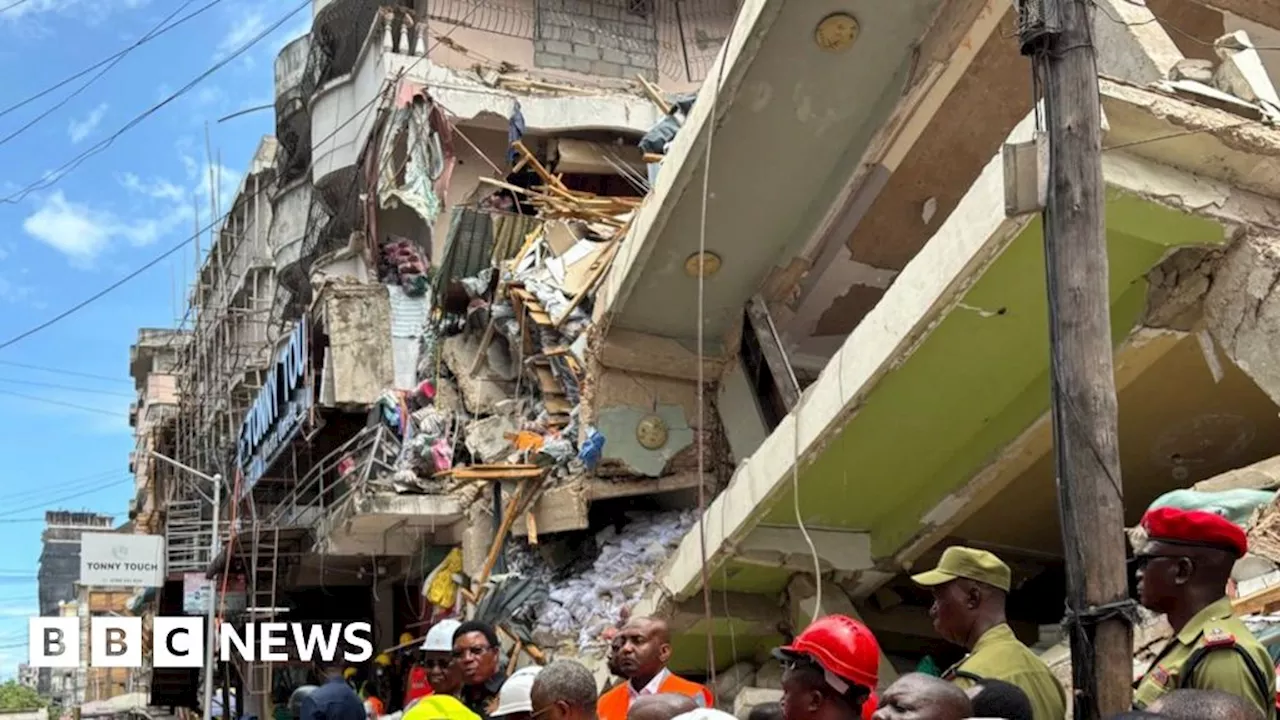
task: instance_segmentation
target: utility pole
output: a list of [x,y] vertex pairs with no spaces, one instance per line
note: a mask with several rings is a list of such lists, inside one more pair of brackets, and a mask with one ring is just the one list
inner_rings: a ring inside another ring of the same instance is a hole
[[[215,651],[214,646],[217,641],[216,632],[216,609],[217,601],[214,584],[211,580],[208,595],[205,668],[203,707],[203,720],[211,720],[214,683]],[[219,525],[220,521],[220,507],[222,491],[222,476],[215,473],[211,478],[213,482],[212,525],[210,544],[210,560],[216,558],[220,549]],[[230,719],[230,708],[225,706],[224,711]]]
[[1126,568],[1123,505],[1117,433],[1117,409],[1112,352],[1101,140],[1101,112],[1092,24],[1094,12],[1092,0],[1018,0],[1022,52],[1032,56],[1036,75],[1043,89],[1049,151],[1047,187],[1043,224],[1050,327],[1053,427],[1060,513],[1067,570],[1067,618],[1071,641],[1075,720],[1097,720],[1131,708],[1132,632]]
[[[205,495],[196,488],[204,498],[210,502],[212,507],[212,525],[210,539],[210,559],[215,558],[220,550],[220,507],[222,498],[223,480],[221,474],[216,473],[211,476],[176,460],[154,451],[149,451],[150,456],[212,484],[212,496]],[[205,676],[203,686],[203,720],[212,720],[212,702],[214,690],[214,672],[216,632],[216,594],[211,581],[206,612],[206,649],[204,662]]]

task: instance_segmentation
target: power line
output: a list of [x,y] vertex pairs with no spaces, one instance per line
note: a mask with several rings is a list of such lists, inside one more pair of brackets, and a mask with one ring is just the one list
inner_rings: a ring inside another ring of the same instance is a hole
[[237,58],[277,29],[299,12],[311,4],[311,0],[305,0],[298,6],[227,56],[199,75],[180,89],[126,123],[123,127],[57,168],[45,174],[45,176],[20,190],[0,200],[3,204],[14,204],[23,200],[33,192],[51,187],[75,169],[90,157],[110,147],[114,141],[153,114],[188,92],[201,82]]
[[30,0],[15,0],[15,1],[7,5],[0,9],[0,14],[6,13],[10,10],[22,5]]
[[119,417],[120,413],[104,409],[49,399],[6,390],[0,389],[0,395],[10,396],[34,402],[57,406],[114,417]]
[[127,479],[104,485],[100,485],[91,490],[68,494],[63,496],[47,500],[39,504],[13,509],[0,514],[0,519],[8,518],[21,513],[36,510],[44,509],[61,503],[67,501],[97,493],[101,491],[119,486],[126,482],[133,483],[132,478]]
[[4,506],[19,502],[28,502],[51,492],[66,491],[81,491],[95,487],[105,481],[132,476],[121,470],[111,470],[88,477],[49,484],[42,484],[38,487],[30,488],[7,494],[0,498],[0,506]]
[[[176,253],[227,217],[229,211],[199,229],[193,234],[142,266],[91,296],[54,316],[0,343],[0,351],[46,329],[93,303]],[[312,146],[319,146],[334,137],[348,125],[360,117],[363,112],[383,99],[388,88],[395,83],[384,80],[383,89],[322,138],[312,141]],[[410,65],[399,70],[395,79],[403,77],[462,25],[458,24],[442,35],[421,55]],[[302,8],[299,7],[272,27],[277,27]],[[463,20],[468,20],[481,5],[477,3]],[[182,322],[191,314],[192,307],[188,306]],[[314,169],[314,157],[307,170]],[[12,202],[9,198],[0,202]]]
[[68,376],[74,376],[89,379],[93,379],[117,383],[127,383],[132,384],[132,381],[122,378],[62,369],[39,365],[8,361],[0,361],[0,365],[26,369]]
[[149,33],[131,45],[68,77],[0,111],[0,118],[62,87],[102,66],[128,54],[142,45],[155,39],[203,13],[224,0],[215,0],[170,24],[162,28],[161,26],[194,0],[189,0]]
[[[112,59],[99,72],[68,95],[9,134],[0,139],[0,147],[25,132],[81,94],[121,62],[134,49],[155,36],[167,22],[193,2],[195,0],[187,0],[129,48],[119,53]],[[222,0],[214,0],[206,9]]]
[[59,322],[110,293],[183,249],[202,234],[215,226],[223,218],[217,218],[165,252],[96,293],[45,321],[0,343],[0,351]]
[[54,383],[49,383],[13,378],[8,378],[0,377],[0,383],[9,383],[28,386],[64,390],[84,393],[127,398],[135,397],[132,394],[120,392],[75,386],[71,386]]

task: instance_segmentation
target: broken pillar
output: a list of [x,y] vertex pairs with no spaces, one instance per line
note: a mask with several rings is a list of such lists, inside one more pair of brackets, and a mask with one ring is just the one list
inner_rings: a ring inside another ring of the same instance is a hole
[[[831,614],[841,614],[861,620],[861,616],[850,597],[840,586],[821,579],[821,597],[819,606],[818,587],[811,575],[797,574],[791,578],[786,590],[790,605],[790,617],[794,630],[797,634],[810,624],[813,619]],[[883,651],[880,650],[879,682],[881,690],[898,678],[898,673]]]
[[1204,309],[1209,328],[1214,338],[1230,360],[1245,373],[1276,403],[1280,405],[1280,291],[1280,235],[1257,233],[1240,238],[1226,253],[1215,270],[1212,286],[1205,297]]

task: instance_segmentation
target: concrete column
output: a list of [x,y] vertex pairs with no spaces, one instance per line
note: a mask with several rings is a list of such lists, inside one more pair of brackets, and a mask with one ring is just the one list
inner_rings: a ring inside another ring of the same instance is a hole
[[475,578],[479,576],[491,547],[495,530],[492,515],[479,509],[479,505],[492,506],[491,496],[486,491],[467,511],[467,524],[462,533],[463,570],[468,576]]
[[[792,577],[787,589],[792,626],[797,633],[810,624],[818,601],[816,584],[812,576],[799,574]],[[818,618],[830,614],[843,614],[857,619],[861,617],[852,600],[841,587],[828,581],[822,580],[821,606],[818,613]],[[881,690],[897,679],[898,673],[882,650],[880,654],[879,681]]]
[[395,646],[397,639],[394,626],[394,592],[392,580],[377,579],[375,587],[377,591],[374,603],[374,622],[375,644],[377,649]]

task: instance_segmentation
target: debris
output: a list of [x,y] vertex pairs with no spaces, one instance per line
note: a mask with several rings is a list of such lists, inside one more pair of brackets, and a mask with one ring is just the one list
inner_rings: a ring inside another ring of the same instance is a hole
[[486,463],[505,462],[516,449],[509,438],[519,429],[511,417],[503,415],[495,415],[470,422],[465,429],[465,443],[473,458]]
[[[534,637],[541,640],[570,640],[581,650],[602,648],[607,643],[602,634],[618,622],[621,612],[635,602],[654,579],[657,570],[693,524],[697,513],[693,511],[653,513],[627,513],[627,523],[620,528],[610,526],[595,535],[594,542],[596,549],[588,567],[576,571],[571,567],[557,574],[536,550],[523,543],[512,543],[508,551],[508,564],[514,573],[539,579],[548,586],[548,600],[536,610],[537,625]],[[580,547],[571,562],[583,562],[591,550]]]
[[594,469],[601,459],[605,442],[605,437],[593,426],[586,426],[586,436],[581,445],[578,457],[588,469]]

